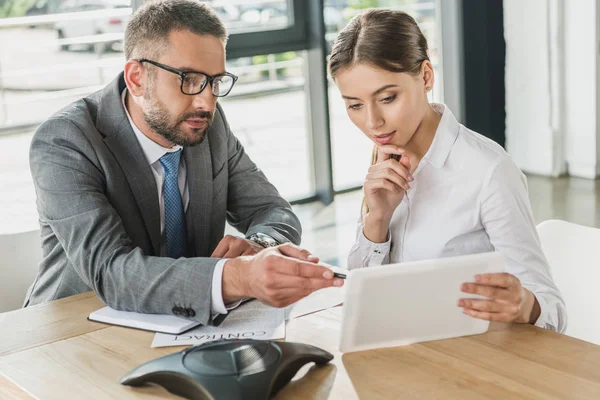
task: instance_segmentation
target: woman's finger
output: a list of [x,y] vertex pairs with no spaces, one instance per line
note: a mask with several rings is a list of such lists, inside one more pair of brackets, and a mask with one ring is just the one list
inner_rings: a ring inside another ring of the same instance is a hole
[[384,161],[390,158],[390,155],[395,154],[403,156],[405,154],[405,150],[395,145],[387,144],[389,145],[384,145],[378,146],[378,162],[380,161]]
[[[400,175],[406,177],[411,176],[409,169],[403,163],[404,158],[399,161],[399,162],[393,159],[389,159],[385,161],[377,163],[369,167],[369,172],[385,169],[392,169]],[[406,163],[410,164],[407,160]]]
[[511,316],[505,313],[493,313],[473,310],[469,309],[464,309],[463,313],[470,316],[474,318],[495,322],[512,322],[515,320]]
[[367,180],[364,185],[365,193],[369,194],[377,191],[378,190],[385,190],[394,193],[398,194],[404,191],[403,188],[390,181],[386,179],[375,179],[371,180]]
[[491,273],[489,274],[483,274],[475,276],[475,282],[486,285],[491,286],[495,286],[499,287],[506,288],[512,287],[518,285],[520,286],[520,281],[513,275],[509,273]]
[[399,163],[394,160],[388,160],[383,163],[377,164],[370,167],[368,173],[374,173],[380,171],[386,171],[388,170],[402,177],[408,182],[414,180],[408,169]]
[[500,302],[492,300],[466,299],[460,299],[457,304],[458,306],[466,309],[470,309],[476,311],[488,312],[493,313],[504,313],[517,315],[519,310],[517,305],[504,302]]
[[486,297],[492,299],[502,300],[510,302],[516,302],[515,293],[505,288],[490,286],[474,283],[463,283],[461,286],[461,291],[465,293],[475,294]]
[[406,178],[402,176],[397,174],[396,171],[389,169],[382,169],[370,173],[367,175],[366,180],[381,179],[386,179],[394,183],[405,190],[408,190],[410,187],[408,182]]

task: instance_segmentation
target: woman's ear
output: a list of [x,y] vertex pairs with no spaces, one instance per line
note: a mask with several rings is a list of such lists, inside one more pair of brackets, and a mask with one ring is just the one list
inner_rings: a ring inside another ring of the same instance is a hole
[[421,74],[423,81],[426,94],[433,89],[435,79],[433,67],[429,60],[423,60],[421,67]]

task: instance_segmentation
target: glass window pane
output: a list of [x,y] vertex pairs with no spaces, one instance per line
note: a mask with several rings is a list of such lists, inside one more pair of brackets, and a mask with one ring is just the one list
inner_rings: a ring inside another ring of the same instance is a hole
[[307,99],[303,90],[305,80],[304,67],[304,52],[289,52],[228,60],[227,70],[237,75],[239,79],[228,96],[219,100],[224,110],[233,133],[237,136],[247,153],[286,199],[293,200],[312,196],[314,192],[314,185],[312,177],[309,132],[306,110]]
[[[362,10],[369,8],[386,8],[403,10],[414,17],[428,41],[429,49],[429,55],[435,71],[436,78],[430,101],[443,102],[441,64],[439,59],[438,26],[436,18],[436,0],[325,0],[324,15],[326,30],[326,40],[331,46],[337,34],[347,23],[352,17]],[[334,83],[330,82],[329,89],[332,151],[335,191],[362,185],[370,163],[373,144],[359,129],[352,124],[347,115],[345,105]]]
[[41,0],[37,1],[8,2],[10,7],[0,7],[0,185],[3,195],[0,201],[0,233],[6,233],[39,228],[35,202],[35,194],[29,170],[28,151],[33,131],[39,123],[61,108],[109,83],[123,69],[122,37],[131,13],[130,0]]
[[[28,7],[15,7],[10,15],[0,15],[0,140],[3,149],[0,170],[0,185],[9,193],[1,203],[0,221],[3,229],[13,230],[36,228],[37,218],[34,193],[28,166],[28,146],[36,126],[56,111],[76,100],[104,87],[123,69],[122,35],[131,14],[130,0],[69,0],[65,1],[42,0]],[[283,53],[228,61],[227,69],[240,77],[232,93],[221,99],[233,130],[253,159],[288,200],[312,196],[314,192],[312,177],[306,108],[306,98],[303,92],[304,78],[303,53]],[[270,1],[223,1],[241,10],[249,10],[251,4],[262,11],[260,25],[254,26],[244,17],[245,28],[269,29],[292,23],[287,16],[288,4],[286,0]],[[27,16],[39,19],[17,23],[15,19]],[[86,12],[76,10],[86,5]],[[74,12],[83,12],[73,19]],[[100,25],[107,28],[93,30]],[[270,9],[283,11],[278,14]]]
[[215,0],[207,2],[215,11],[224,22],[230,34],[257,31],[263,31],[279,29],[285,29],[294,23],[290,15],[291,6],[288,0],[263,0],[259,1],[247,0]]
[[[81,0],[58,2],[54,1],[40,2],[0,19],[0,48],[0,129],[15,126],[39,123],[64,106],[81,97],[102,87],[113,79],[116,74],[122,70],[124,61],[122,50],[123,33],[131,15],[130,0]],[[14,18],[26,16],[34,17],[39,20],[16,22]]]

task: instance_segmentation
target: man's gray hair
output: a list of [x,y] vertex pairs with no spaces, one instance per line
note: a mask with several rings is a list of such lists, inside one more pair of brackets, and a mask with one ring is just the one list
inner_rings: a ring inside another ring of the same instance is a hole
[[144,58],[155,59],[168,45],[168,36],[173,31],[187,30],[198,35],[211,35],[217,37],[225,44],[227,40],[227,32],[222,22],[211,8],[197,0],[149,0],[135,12],[127,26],[124,37],[124,44],[126,60]]

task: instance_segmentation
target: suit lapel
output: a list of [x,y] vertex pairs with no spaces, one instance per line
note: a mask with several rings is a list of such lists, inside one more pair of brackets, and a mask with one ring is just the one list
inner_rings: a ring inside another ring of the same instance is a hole
[[213,177],[211,157],[208,135],[207,133],[206,140],[201,144],[191,147],[184,147],[184,156],[189,194],[189,204],[186,213],[186,225],[188,234],[189,250],[189,256],[200,256],[207,257],[211,255],[208,254],[210,247],[210,226],[212,210],[213,194]]
[[126,115],[121,102],[121,93],[125,86],[122,73],[113,82],[104,89],[98,108],[97,124],[98,130],[105,134],[105,143],[112,152],[121,167],[124,174],[135,197],[152,244],[154,255],[160,255],[160,214],[156,183],[151,169]]

